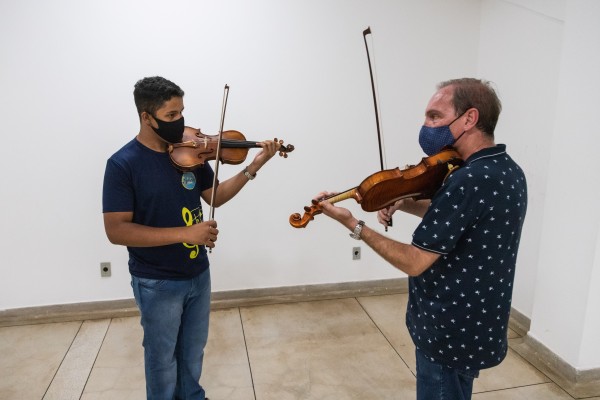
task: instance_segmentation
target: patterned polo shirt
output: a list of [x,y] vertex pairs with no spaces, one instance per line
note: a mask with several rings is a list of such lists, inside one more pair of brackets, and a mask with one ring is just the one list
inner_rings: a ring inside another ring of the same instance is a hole
[[433,198],[429,208],[413,235],[412,245],[442,255],[433,265],[419,276],[409,278],[409,299],[406,317],[407,327],[416,346],[433,361],[444,364],[452,368],[477,370],[496,366],[506,357],[508,324],[518,248],[527,205],[527,188],[524,173],[506,152],[506,145],[496,145],[473,154],[461,167],[450,174]]

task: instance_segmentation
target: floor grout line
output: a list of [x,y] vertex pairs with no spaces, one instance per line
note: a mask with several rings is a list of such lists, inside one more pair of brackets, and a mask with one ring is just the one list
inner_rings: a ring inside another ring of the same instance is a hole
[[255,387],[253,377],[252,368],[249,353],[246,338],[244,327],[244,325],[241,313],[241,307],[237,307],[240,320],[240,324],[241,326],[244,343],[244,346],[246,353],[251,381],[254,398],[254,400],[257,400]]
[[[548,384],[550,383],[555,385],[562,390],[562,391],[573,399],[578,399],[574,397],[569,393],[558,383],[550,376],[541,370],[535,365],[527,360],[520,354],[518,352],[511,348],[511,349],[515,354],[517,356],[526,363],[543,375],[549,380],[549,382],[545,382],[540,384]],[[533,385],[524,385],[527,386],[535,386]],[[509,343],[509,347],[510,349],[510,345]]]
[[79,326],[76,333],[73,336],[73,338],[70,343],[68,348],[66,350],[57,368],[47,386],[42,397],[42,400],[45,398],[53,383],[62,366],[70,351],[77,337],[80,332],[83,325],[84,321],[79,321]]
[[412,371],[410,367],[406,362],[392,343],[372,317],[360,301],[359,298],[356,297],[354,298],[362,309],[372,322],[394,351],[411,373],[416,379],[416,376]]
[[101,351],[109,331],[112,325],[114,318],[111,318],[109,322],[105,332],[99,344],[98,349],[95,356],[93,361],[88,375],[87,376],[80,395],[80,400],[82,396],[83,398],[83,394],[91,376]]
[[[112,321],[112,319],[105,319],[96,321],[86,320],[82,321],[70,345],[65,352],[64,356],[58,369],[50,381],[50,383],[41,400],[48,399],[66,399],[73,400],[82,398],[86,386],[91,375]],[[101,330],[96,327],[100,324]],[[62,390],[67,389],[67,394]]]

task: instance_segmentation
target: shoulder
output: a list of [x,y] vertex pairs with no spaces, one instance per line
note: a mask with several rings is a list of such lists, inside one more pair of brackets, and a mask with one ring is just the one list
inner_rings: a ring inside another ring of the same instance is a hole
[[108,164],[115,164],[124,168],[133,167],[139,164],[143,165],[149,163],[151,159],[155,157],[154,151],[146,147],[135,138],[132,139],[112,155],[108,160]]
[[115,160],[126,159],[140,151],[140,145],[135,138],[133,138],[114,153],[113,153],[109,159]]

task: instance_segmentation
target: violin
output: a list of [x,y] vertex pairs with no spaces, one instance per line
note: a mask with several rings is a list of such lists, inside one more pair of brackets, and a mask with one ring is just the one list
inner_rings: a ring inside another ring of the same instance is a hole
[[[178,169],[184,171],[191,171],[202,165],[208,160],[216,160],[217,150],[219,137],[216,135],[205,135],[198,129],[186,126],[184,130],[182,142],[169,144],[168,151],[172,164]],[[241,132],[234,130],[228,130],[222,132],[221,146],[219,159],[222,163],[236,165],[242,163],[246,158],[250,148],[257,148],[261,147],[257,141],[247,141],[245,137]],[[294,146],[290,144],[284,145],[282,140],[275,139],[279,155],[285,158],[294,150]]]
[[312,199],[312,205],[304,207],[304,216],[296,212],[289,217],[290,224],[296,228],[304,228],[317,215],[322,213],[321,202],[327,201],[332,204],[344,200],[352,198],[359,204],[364,211],[371,212],[380,210],[393,204],[397,201],[406,198],[412,198],[416,200],[425,199],[431,199],[435,193],[439,189],[450,172],[462,165],[463,161],[458,153],[453,149],[447,148],[434,155],[424,158],[416,166],[409,166],[402,170],[398,168],[379,171],[364,179],[359,186],[331,196],[317,200]]

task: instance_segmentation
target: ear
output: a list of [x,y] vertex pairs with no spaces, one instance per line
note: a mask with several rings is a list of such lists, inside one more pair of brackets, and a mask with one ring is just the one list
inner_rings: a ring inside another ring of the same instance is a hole
[[466,116],[466,120],[464,128],[465,132],[471,129],[476,126],[479,118],[479,113],[478,109],[474,108],[470,108],[470,109],[466,111],[465,116]]
[[142,123],[148,125],[148,126],[152,126],[152,123],[150,118],[150,114],[144,111],[140,114],[140,119]]

